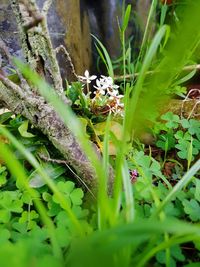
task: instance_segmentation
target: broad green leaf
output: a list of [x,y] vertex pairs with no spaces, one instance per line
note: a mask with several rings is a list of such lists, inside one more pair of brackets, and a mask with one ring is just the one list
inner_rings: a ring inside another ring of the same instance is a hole
[[[111,121],[110,124],[110,128],[109,126],[110,131],[114,134],[117,139],[121,139],[122,137],[122,132],[123,128],[121,124],[115,121]],[[98,123],[94,125],[94,129],[96,134],[99,135],[103,135],[105,134],[106,122],[100,122],[102,123]]]
[[34,134],[28,132],[27,129],[28,131],[28,127],[29,121],[27,120],[25,121],[19,126],[18,130],[22,137],[29,138],[31,138],[35,136],[36,135],[32,135]]
[[[59,165],[57,165],[49,163],[44,163],[40,166],[43,167],[45,171],[52,180],[56,179],[62,175],[66,170],[63,166]],[[38,172],[37,170],[34,170],[29,177],[30,180],[29,183],[32,188],[38,188],[44,185],[45,185],[45,181],[43,180],[41,176]]]
[[1,114],[0,117],[0,124],[2,124],[8,120],[10,118],[12,118],[10,117],[14,114],[11,112],[5,112]]

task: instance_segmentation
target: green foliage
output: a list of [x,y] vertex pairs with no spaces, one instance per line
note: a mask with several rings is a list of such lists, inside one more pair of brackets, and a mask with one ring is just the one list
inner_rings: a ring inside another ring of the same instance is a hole
[[28,120],[27,120],[25,121],[20,125],[18,129],[20,134],[22,134],[20,135],[27,138],[31,138],[35,136],[27,131],[28,129]]
[[184,210],[187,215],[188,213],[188,215],[192,221],[199,221],[200,219],[200,205],[195,199],[191,199],[189,202],[186,198],[183,202]]
[[109,75],[109,76],[113,78],[114,76],[113,68],[111,59],[106,49],[106,48],[96,36],[92,35],[95,40],[97,44],[95,44],[97,50],[99,54],[101,59],[105,65],[107,69],[107,71]]
[[[66,169],[62,166],[54,164],[55,165],[48,163],[42,163],[41,166],[45,171],[51,179],[56,179],[62,175],[62,174],[66,172]],[[39,174],[37,170],[35,170],[30,174],[29,179],[30,179],[29,183],[31,187],[36,188],[43,186],[45,183],[45,182],[42,178],[40,174]]]
[[[98,179],[99,190],[97,196],[88,195],[72,181],[73,177],[67,170],[67,166],[59,164],[60,156],[45,137],[35,129],[29,126],[29,122],[21,116],[14,116],[9,112],[0,115],[0,153],[1,157],[0,176],[0,260],[2,266],[15,266],[19,267],[38,266],[60,267],[65,266],[110,266],[138,266],[197,266],[194,261],[199,261],[200,251],[200,231],[199,227],[200,215],[200,182],[199,177],[200,161],[198,157],[200,149],[200,122],[194,119],[186,119],[170,112],[164,114],[156,121],[154,106],[170,94],[183,93],[185,89],[179,85],[192,77],[194,71],[186,75],[180,75],[180,71],[191,56],[191,52],[198,43],[199,30],[197,26],[200,1],[188,7],[183,24],[184,33],[177,29],[177,35],[173,37],[164,22],[170,7],[162,6],[159,30],[152,42],[149,44],[149,34],[150,22],[157,5],[157,1],[153,1],[148,19],[141,50],[136,67],[131,60],[131,47],[126,50],[125,33],[131,14],[131,6],[125,8],[120,32],[123,54],[122,58],[123,64],[124,83],[119,90],[124,89],[124,99],[119,108],[125,107],[121,118],[111,113],[112,96],[98,94],[98,102],[83,92],[84,86],[80,81],[67,85],[66,95],[72,102],[72,110],[62,102],[49,85],[22,63],[17,63],[22,73],[52,105],[80,143],[94,168]],[[135,148],[132,143],[133,130],[140,131],[149,119],[154,122],[153,133],[157,139],[156,144],[146,147],[134,139]],[[109,75],[114,78],[112,62],[104,46],[96,38],[99,53],[108,70]],[[107,194],[107,183],[110,162],[115,172],[115,178],[112,196]],[[128,70],[132,76],[134,68],[141,71],[136,81],[126,82],[125,75]],[[98,158],[91,145],[89,138],[97,144],[102,152],[102,161]],[[112,93],[116,86],[110,78],[100,76],[111,83],[105,88]],[[186,243],[194,252],[193,256],[189,256],[185,249]],[[189,24],[186,23],[191,10],[195,12]],[[148,79],[146,73],[151,68],[156,69]],[[115,147],[115,153],[111,154],[108,149]],[[173,164],[169,169],[167,163]],[[143,64],[139,62],[144,58]],[[158,152],[155,156],[154,149]]]
[[162,122],[155,126],[155,131],[158,135],[158,139],[156,143],[157,146],[166,152],[170,151],[174,148],[178,148],[177,154],[180,159],[184,159],[188,161],[190,166],[191,162],[195,160],[196,156],[200,153],[200,141],[199,137],[200,127],[200,121],[193,119],[186,120],[188,119],[182,119],[177,115],[176,115],[171,112],[167,112],[167,113],[161,116]]

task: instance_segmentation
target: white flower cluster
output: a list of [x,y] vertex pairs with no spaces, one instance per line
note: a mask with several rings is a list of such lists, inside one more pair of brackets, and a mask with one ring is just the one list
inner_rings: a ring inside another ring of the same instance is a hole
[[79,80],[84,83],[88,84],[92,82],[91,81],[97,78],[97,76],[95,75],[90,76],[89,73],[89,72],[87,69],[84,74],[84,76],[78,76]]
[[86,76],[79,76],[80,81],[87,84],[88,85],[92,80],[96,80],[96,85],[94,85],[95,91],[94,90],[95,97],[92,99],[93,105],[95,102],[101,104],[102,102],[105,106],[109,107],[109,112],[113,113],[115,115],[119,115],[123,116],[123,113],[124,105],[121,101],[124,95],[120,95],[118,90],[119,86],[114,84],[113,78],[102,75],[101,75],[100,79],[99,79],[95,79],[98,77],[94,75],[90,76],[88,70],[86,70],[84,74]]

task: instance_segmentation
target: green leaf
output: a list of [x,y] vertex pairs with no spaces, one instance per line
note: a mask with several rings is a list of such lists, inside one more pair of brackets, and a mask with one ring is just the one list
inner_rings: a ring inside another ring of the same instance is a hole
[[180,121],[179,116],[174,114],[173,112],[168,112],[160,117],[162,118],[160,119],[167,121],[166,126],[170,129],[174,129],[178,128]]
[[62,226],[58,226],[60,227],[57,227],[55,231],[57,240],[59,244],[62,248],[67,249],[67,248],[70,244],[71,239],[71,235],[69,231],[66,227]]
[[[62,175],[66,170],[63,166],[55,164],[49,163],[42,163],[41,166],[47,174],[51,179],[56,179]],[[29,185],[33,188],[38,188],[46,184],[40,175],[37,170],[34,170],[29,177],[30,181],[29,180]]]
[[190,119],[189,121],[185,119],[184,118],[181,122],[182,126],[187,129],[188,129],[188,132],[192,135],[196,134],[197,136],[197,138],[200,134],[200,121],[194,119]]
[[4,209],[0,209],[0,223],[8,223],[11,217],[11,212],[8,210]]
[[198,202],[194,199],[189,200],[191,201],[185,199],[183,202],[184,209],[186,214],[188,214],[190,218],[192,221],[196,221],[200,220],[200,206]]
[[7,177],[7,172],[4,172],[0,174],[0,187],[4,186],[7,182],[7,178],[6,175]]
[[105,47],[100,41],[98,38],[93,35],[92,36],[96,41],[98,43],[98,47],[96,44],[96,48],[97,47],[99,52],[101,52],[100,57],[101,55],[101,58],[106,66],[108,73],[110,77],[114,78],[114,73],[111,59]]
[[28,191],[24,191],[22,194],[21,201],[22,199],[23,203],[30,205],[34,204],[33,203],[32,197],[30,195]]
[[19,126],[18,130],[22,137],[29,138],[31,138],[35,136],[36,135],[32,135],[34,134],[28,132],[27,129],[28,131],[28,125],[29,121],[27,120],[25,121]]
[[21,216],[19,220],[19,223],[23,223],[21,224],[25,223],[27,224],[27,228],[28,230],[32,229],[36,226],[36,222],[34,220],[39,218],[39,214],[35,212],[37,211],[34,210],[30,210],[32,211],[24,211]]
[[195,179],[196,188],[195,189],[195,199],[200,202],[200,180],[199,179]]
[[68,195],[72,192],[75,186],[75,185],[74,183],[70,181],[66,181],[66,182],[61,181],[57,183],[57,187],[58,187],[60,191]]
[[172,203],[168,203],[164,209],[166,215],[169,216],[178,217],[181,213],[179,209]]
[[181,261],[181,262],[185,260],[185,258],[184,254],[183,254],[181,249],[179,245],[174,245],[170,250],[171,254],[176,260]]
[[129,22],[131,10],[131,5],[129,4],[126,9],[125,14],[123,20],[123,22],[122,26],[121,31],[125,32]]
[[175,139],[173,135],[174,134],[168,133],[164,134],[162,134],[158,136],[159,138],[160,139],[156,142],[156,146],[160,148],[164,151],[168,151],[173,148],[174,148],[175,144]]
[[74,206],[75,205],[81,205],[82,203],[82,199],[84,195],[82,189],[78,188],[77,188],[75,189],[74,189],[72,193],[70,195],[71,200]]
[[56,223],[58,227],[63,227],[61,226],[68,227],[69,227],[70,221],[70,220],[65,211],[61,210],[63,211],[58,212],[56,215]]
[[0,245],[1,245],[7,241],[8,241],[11,235],[9,231],[7,229],[3,228],[4,229],[0,229]]
[[72,101],[73,104],[78,98],[80,93],[80,92],[79,88],[81,87],[82,89],[82,87],[78,81],[78,84],[74,82],[74,83],[71,84],[73,85],[68,85],[66,92],[67,97]]
[[20,200],[21,194],[18,193],[20,192],[12,191],[5,191],[0,193],[0,207],[5,209],[11,212],[20,213],[24,210],[22,208],[23,204],[22,200]]
[[[55,216],[62,210],[59,204],[57,204],[53,199],[49,202],[48,203],[48,214],[50,217]],[[70,204],[68,201],[68,205]]]
[[196,69],[193,70],[178,80],[175,84],[177,85],[182,84],[191,79],[196,73]]
[[12,112],[4,112],[4,113],[0,115],[0,124],[2,124],[8,120],[13,114]]

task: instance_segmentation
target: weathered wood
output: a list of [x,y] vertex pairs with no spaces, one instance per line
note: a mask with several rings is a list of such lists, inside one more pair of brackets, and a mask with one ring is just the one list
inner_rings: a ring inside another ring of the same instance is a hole
[[169,111],[170,111],[176,114],[185,118],[192,118],[200,120],[200,99],[189,99],[185,101],[176,99],[172,99],[169,103],[162,111],[163,113]]
[[[35,90],[22,76],[19,85],[16,84],[11,81],[2,73],[0,76],[0,99],[4,102],[6,107],[13,111],[16,114],[20,114],[27,118],[31,122],[34,127],[38,128],[41,132],[45,134],[52,143],[61,153],[77,173],[84,182],[91,190],[95,190],[98,184],[94,169],[75,137],[68,127],[65,126],[61,118],[57,114],[53,107],[41,96],[37,94]],[[49,78],[46,74],[50,75],[50,82],[55,91],[61,98],[66,105],[70,105],[70,101],[66,96],[62,94],[63,90],[61,77],[57,63],[55,52],[52,46],[48,30],[46,25],[45,14],[40,13],[35,1],[21,0],[11,0],[13,11],[16,16],[23,50],[25,58],[30,66],[47,80]],[[113,177],[112,169],[110,169],[109,192],[111,192]]]

